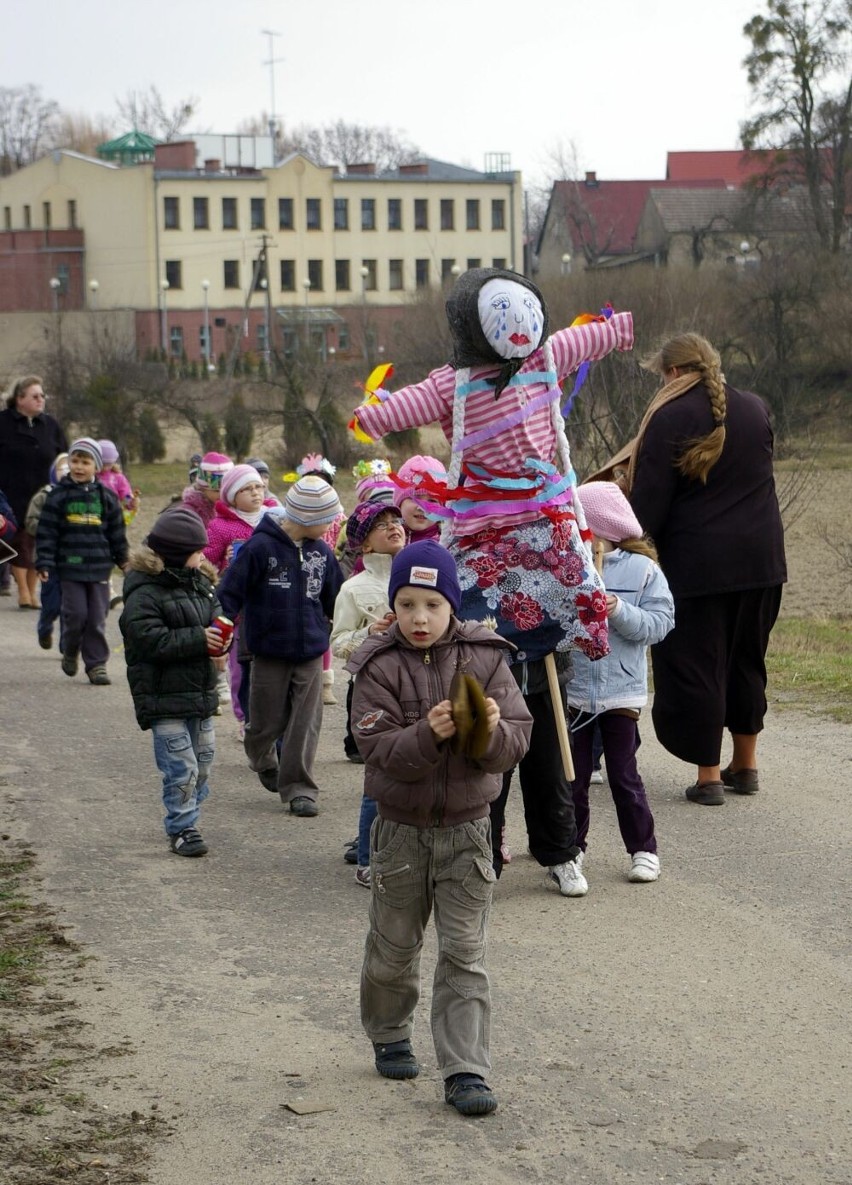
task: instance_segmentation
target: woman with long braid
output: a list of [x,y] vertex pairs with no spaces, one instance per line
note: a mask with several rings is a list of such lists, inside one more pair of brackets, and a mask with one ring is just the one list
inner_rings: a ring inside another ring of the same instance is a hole
[[[642,526],[653,539],[675,600],[675,629],[652,649],[655,694],[652,716],[658,739],[670,753],[698,767],[696,782],[685,791],[687,799],[701,805],[722,805],[727,791],[750,795],[759,789],[756,749],[766,710],[766,648],[778,612],[786,571],[782,524],[773,477],[773,436],[767,407],[757,395],[732,388],[725,381],[718,352],[697,332],[672,337],[643,366],[663,377],[664,384],[648,408],[629,452],[626,480],[630,501]],[[729,766],[721,770],[721,746],[725,728],[732,733],[733,751]]]

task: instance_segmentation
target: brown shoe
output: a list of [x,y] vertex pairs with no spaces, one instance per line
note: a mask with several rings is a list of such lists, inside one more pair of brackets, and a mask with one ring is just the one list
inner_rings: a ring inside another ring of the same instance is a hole
[[699,805],[722,805],[725,801],[724,791],[726,787],[722,781],[709,781],[701,783],[697,782],[686,789],[685,793],[688,800]]
[[93,667],[87,671],[88,678],[91,684],[98,686],[105,686],[111,684],[111,680],[108,675],[105,667],[101,665]]
[[729,766],[721,771],[721,777],[726,789],[732,792],[745,795],[755,794],[759,791],[758,771],[754,769],[742,769],[735,772]]

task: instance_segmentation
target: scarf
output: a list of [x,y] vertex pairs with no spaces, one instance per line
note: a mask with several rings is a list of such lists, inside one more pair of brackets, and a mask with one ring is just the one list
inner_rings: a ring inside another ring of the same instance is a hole
[[640,423],[637,435],[598,470],[587,477],[584,481],[617,481],[625,494],[629,495],[633,484],[644,435],[652,418],[662,407],[676,399],[702,381],[701,373],[692,371],[676,378],[659,389],[650,402]]
[[268,508],[264,504],[257,512],[245,512],[240,510],[233,506],[229,506],[231,513],[253,528],[256,528],[258,524]]

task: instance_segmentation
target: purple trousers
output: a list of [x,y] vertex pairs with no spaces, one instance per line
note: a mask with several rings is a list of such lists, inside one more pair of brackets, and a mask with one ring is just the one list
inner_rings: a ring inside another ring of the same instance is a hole
[[60,584],[61,592],[61,626],[63,653],[76,656],[81,655],[86,672],[97,666],[105,666],[109,657],[109,649],[105,632],[105,624],[110,600],[109,581],[89,582],[62,580]]
[[573,757],[576,777],[572,785],[578,844],[585,852],[590,819],[589,788],[593,764],[594,721],[598,723],[606,768],[607,778],[615,805],[620,832],[627,851],[631,855],[638,851],[656,853],[657,847],[654,830],[654,819],[648,803],[645,788],[637,768],[636,755],[640,742],[637,722],[630,717],[612,712],[605,712],[595,717],[587,713],[574,711],[571,719]]

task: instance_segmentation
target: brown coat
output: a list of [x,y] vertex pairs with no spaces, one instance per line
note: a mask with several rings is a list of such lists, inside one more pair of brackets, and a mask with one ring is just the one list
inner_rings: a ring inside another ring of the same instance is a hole
[[[365,793],[377,800],[380,815],[388,820],[421,827],[452,826],[487,816],[490,802],[500,794],[502,773],[517,764],[528,748],[532,719],[504,657],[513,647],[498,635],[476,623],[462,623],[453,618],[448,636],[429,650],[421,650],[408,644],[395,624],[386,632],[371,636],[355,653],[345,667],[355,678],[351,717],[353,733],[366,764]],[[452,753],[449,742],[437,740],[426,718],[432,707],[448,697],[451,680],[457,668],[476,677],[500,709],[501,717],[484,756],[478,762]]]

